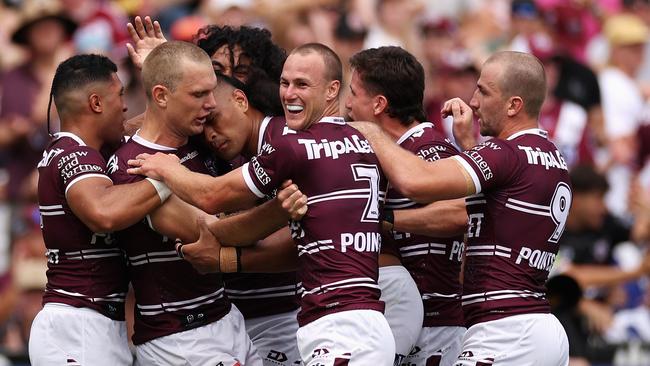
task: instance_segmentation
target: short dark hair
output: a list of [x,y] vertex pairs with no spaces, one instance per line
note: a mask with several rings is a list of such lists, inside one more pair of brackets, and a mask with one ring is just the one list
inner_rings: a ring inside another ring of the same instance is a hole
[[52,83],[51,93],[59,113],[69,107],[65,105],[65,94],[71,91],[74,91],[96,82],[111,82],[113,74],[117,72],[117,65],[105,56],[94,54],[81,54],[70,57],[58,65]]
[[571,169],[569,174],[573,193],[586,193],[595,192],[604,193],[608,191],[609,185],[605,176],[597,171],[593,166],[585,164],[575,166]]
[[[267,29],[244,26],[237,27],[227,26],[210,25],[205,27],[200,30],[195,37],[195,41],[198,47],[202,48],[207,54],[211,56],[220,48],[224,45],[228,45],[232,56],[232,51],[235,45],[239,45],[244,53],[251,61],[251,66],[255,67],[263,71],[273,80],[279,80],[286,57],[286,52],[272,41],[272,35]],[[251,80],[250,75],[246,79]],[[231,63],[235,60],[231,59]]]
[[249,77],[247,82],[245,83],[233,77],[216,72],[218,83],[226,83],[237,89],[243,91],[250,105],[257,110],[266,115],[275,116],[281,116],[284,112],[278,91],[279,84],[276,79],[270,79],[263,71],[258,68],[251,68],[249,71]]
[[400,47],[389,46],[363,50],[352,56],[350,60],[350,65],[358,74],[366,91],[375,95],[381,94],[385,96],[388,102],[387,112],[391,117],[396,118],[403,124],[407,125],[415,121],[422,122],[426,120],[423,105],[425,82],[424,69],[414,56]]
[[325,66],[325,76],[328,81],[337,81],[342,82],[342,74],[343,74],[341,61],[339,57],[332,49],[325,45],[318,43],[307,43],[296,48],[290,53],[304,55],[310,53],[318,53],[323,59]]

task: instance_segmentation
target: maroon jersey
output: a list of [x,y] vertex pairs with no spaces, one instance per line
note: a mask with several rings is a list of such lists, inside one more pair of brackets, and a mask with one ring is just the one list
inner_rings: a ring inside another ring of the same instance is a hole
[[514,315],[530,313],[549,313],[549,305],[545,297],[545,283],[558,251],[558,241],[564,229],[572,198],[566,162],[556,147],[547,138],[546,132],[538,129],[530,129],[513,134],[507,140],[491,139],[455,157],[471,177],[478,193],[465,199],[469,218],[468,241],[465,251],[466,258],[462,304],[466,321],[469,325]]
[[[392,237],[388,237],[383,241],[382,252],[388,247],[395,247],[401,257],[403,264],[415,281],[422,296],[425,314],[423,323],[424,327],[443,326],[463,326],[464,324],[460,301],[462,289],[459,278],[462,257],[463,241],[463,235],[447,238],[437,238],[408,233],[392,231]],[[447,138],[430,123],[420,123],[409,130],[396,142],[403,148],[412,152],[422,159],[428,161],[434,161],[456,155],[458,151]],[[417,208],[423,206],[405,197],[391,187],[388,191],[386,203],[386,208],[397,209]]]
[[378,254],[381,243],[379,215],[380,211],[380,188],[385,180],[373,151],[360,133],[346,124],[342,118],[327,117],[305,130],[296,132],[285,127],[283,136],[274,140],[262,153],[243,166],[244,178],[250,190],[260,197],[271,194],[287,179],[292,179],[308,197],[309,210],[300,222],[291,222],[292,235],[298,246],[299,264],[298,275],[302,288],[301,309],[298,315],[298,323],[302,326],[325,315],[346,310],[360,309],[383,310],[383,303],[379,300],[380,292],[377,282],[378,270]]
[[[129,273],[136,299],[134,344],[138,345],[153,339],[204,325],[218,320],[230,311],[230,304],[225,296],[221,274],[200,275],[191,264],[177,257],[173,238],[164,237],[152,229],[147,219],[117,233],[119,244],[126,251],[129,267]],[[143,176],[131,175],[126,172],[128,160],[142,153],[156,154],[156,152],[175,153],[180,159],[182,164],[192,171],[207,173],[207,167],[199,153],[189,145],[174,149],[148,142],[136,134],[125,145],[121,147],[109,161],[109,170],[113,179],[116,184],[130,183],[142,180]]]
[[42,303],[62,303],[77,307],[90,308],[112,319],[124,321],[124,301],[128,286],[126,263],[122,250],[116,246],[111,234],[94,234],[70,209],[66,197],[68,190],[76,183],[86,178],[99,177],[110,180],[107,174],[105,161],[99,152],[89,147],[77,136],[71,133],[63,132],[57,134],[43,153],[43,158],[38,164],[39,177],[38,186],[38,196],[42,230],[48,258],[47,283]]
[[[250,273],[242,273],[224,274],[227,296],[237,307],[246,319],[285,313],[299,308],[298,298],[299,285],[297,281],[295,272],[264,274]],[[286,123],[283,117],[266,117],[261,123],[257,150],[258,154],[272,146],[274,140],[282,136]]]

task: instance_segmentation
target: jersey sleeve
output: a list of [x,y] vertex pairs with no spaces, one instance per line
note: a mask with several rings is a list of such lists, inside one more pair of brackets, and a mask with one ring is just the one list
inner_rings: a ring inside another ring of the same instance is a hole
[[66,195],[69,189],[76,183],[84,179],[92,177],[98,177],[110,180],[108,175],[105,161],[99,152],[87,146],[80,146],[72,150],[68,150],[63,153],[57,161],[57,167]]
[[496,139],[491,139],[476,146],[453,157],[460,163],[463,169],[467,171],[473,182],[478,193],[500,186],[511,177],[517,165],[513,162],[514,153],[504,141]]
[[115,184],[125,184],[137,182],[146,178],[144,176],[140,175],[131,174],[127,173],[128,166],[127,162],[129,158],[127,154],[125,154],[125,149],[121,148],[115,154],[111,156],[108,162],[108,171],[111,178]]
[[446,141],[439,141],[435,140],[433,141],[428,141],[425,143],[419,145],[415,151],[415,154],[422,159],[426,161],[431,162],[446,158],[457,155],[460,153],[450,142]]
[[267,143],[261,153],[242,166],[242,173],[247,186],[256,195],[261,198],[273,195],[274,190],[280,186],[285,180],[291,177],[296,166],[299,162],[296,152],[292,145],[294,136],[283,136],[270,143]]

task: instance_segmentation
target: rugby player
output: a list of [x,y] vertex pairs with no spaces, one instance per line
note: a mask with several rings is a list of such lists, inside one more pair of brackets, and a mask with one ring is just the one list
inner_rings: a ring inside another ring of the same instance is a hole
[[546,132],[539,129],[537,119],[547,91],[543,64],[531,54],[507,51],[493,54],[485,63],[469,106],[456,97],[443,105],[443,114],[453,115],[454,124],[469,125],[475,112],[478,116],[481,135],[494,137],[454,157],[427,162],[401,149],[375,123],[354,124],[370,141],[392,185],[407,197],[422,203],[469,196],[466,201],[469,220],[468,241],[465,251],[464,284],[461,304],[468,329],[463,338],[462,351],[455,366],[484,365],[568,365],[568,341],[563,327],[550,312],[544,286],[558,250],[558,241],[563,232],[572,198],[566,162],[558,150],[547,138]]
[[[393,228],[383,237],[379,263],[379,284],[382,289],[382,300],[386,302],[386,316],[395,337],[398,355],[407,356],[404,363],[410,366],[444,365],[451,366],[460,352],[461,340],[465,331],[460,300],[462,289],[460,278],[463,244],[463,234],[466,230],[467,218],[464,200],[443,201],[424,206],[412,201],[390,186],[387,196],[385,210],[395,210],[384,216],[394,218],[390,224]],[[374,122],[402,147],[425,161],[431,162],[459,154],[451,142],[430,123],[425,121],[422,103],[424,91],[424,70],[414,56],[399,47],[381,47],[361,51],[350,59],[352,71],[350,90],[346,104],[351,120]]]

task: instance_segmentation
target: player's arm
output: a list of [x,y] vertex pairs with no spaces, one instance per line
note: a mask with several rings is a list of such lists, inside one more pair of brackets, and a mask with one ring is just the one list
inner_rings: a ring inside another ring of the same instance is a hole
[[468,219],[464,199],[454,199],[434,202],[424,207],[409,209],[396,210],[392,212],[393,216],[393,230],[401,232],[405,232],[436,237],[450,237],[460,235],[466,232]]
[[280,228],[286,225],[289,219],[300,220],[307,210],[307,198],[296,186],[289,181],[283,185],[283,189],[278,192],[277,197],[261,205],[212,223],[207,226],[223,246],[248,246],[255,242],[268,236]]
[[200,236],[196,242],[188,244],[178,244],[176,249],[180,256],[192,264],[201,273],[221,272],[225,273],[242,272],[262,273],[283,272],[295,269],[297,265],[297,252],[288,228],[284,227],[263,240],[251,246],[245,247],[223,247],[210,230],[207,223],[199,221]]
[[216,217],[210,215],[193,206],[190,205],[174,195],[172,195],[164,204],[149,214],[147,218],[150,222],[151,227],[159,233],[170,238],[176,238],[184,242],[190,242],[198,240],[199,236],[199,227],[198,221],[205,220],[208,225],[218,221]]
[[422,203],[427,203],[440,200],[453,199],[476,193],[476,188],[471,178],[458,161],[452,158],[447,158],[431,162],[427,162],[414,155],[396,144],[375,124],[370,122],[353,122],[349,124],[362,133],[369,142],[379,160],[382,169],[393,186],[407,197]]
[[90,177],[80,180],[68,187],[66,194],[66,199],[74,214],[87,226],[93,231],[99,233],[109,232],[123,229],[136,223],[161,204],[169,195],[163,185],[159,185],[160,193],[149,180],[145,180],[131,184],[113,185],[112,181],[106,177]]
[[257,198],[246,185],[240,168],[230,172],[224,176],[216,177],[190,171],[181,164],[176,156],[162,153],[151,154],[141,154],[127,162],[132,167],[126,171],[130,174],[141,174],[157,180],[164,181],[171,191],[183,200],[195,206],[208,213],[229,212],[253,206]]

